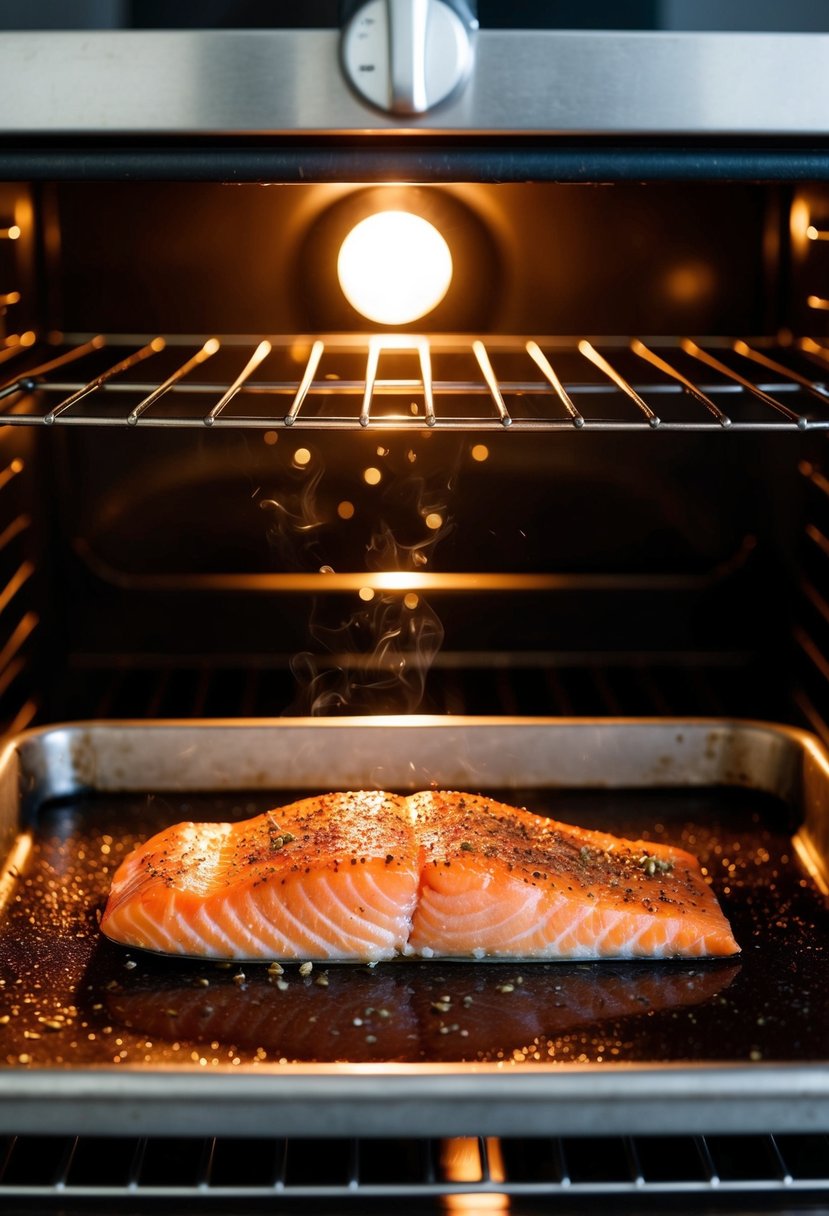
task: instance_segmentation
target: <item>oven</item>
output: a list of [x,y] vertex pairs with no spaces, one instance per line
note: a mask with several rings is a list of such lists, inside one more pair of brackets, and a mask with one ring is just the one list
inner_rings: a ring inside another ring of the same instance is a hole
[[[829,1204],[829,916],[829,479],[824,456],[829,410],[829,35],[507,28],[496,4],[372,0],[256,28],[16,32],[0,36],[0,722],[0,815],[7,857],[0,880],[0,1194],[6,1211],[325,1211],[816,1210]],[[412,790],[433,785],[482,790],[583,825],[684,843],[700,854],[744,949],[734,961],[697,963],[434,963],[297,969],[173,962],[123,951],[100,939],[96,920],[115,866],[131,843],[180,818],[241,818],[303,792],[366,787]],[[98,6],[118,25],[131,6]]]

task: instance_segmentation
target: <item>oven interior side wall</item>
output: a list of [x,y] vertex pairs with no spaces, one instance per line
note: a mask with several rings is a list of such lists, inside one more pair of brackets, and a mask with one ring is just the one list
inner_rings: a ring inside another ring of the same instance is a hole
[[[31,561],[43,671],[23,665],[37,690],[16,695],[6,716],[216,715],[420,710],[579,714],[726,713],[823,723],[829,636],[823,527],[822,436],[790,434],[490,434],[147,430],[54,428],[12,433],[31,450]],[[748,185],[466,186],[404,190],[393,201],[427,210],[444,227],[455,256],[455,283],[428,328],[500,333],[771,335],[785,329],[821,338],[828,313],[807,303],[825,293],[829,244],[806,234],[829,210],[829,192]],[[301,333],[368,327],[342,301],[332,276],[338,236],[379,193],[358,188],[64,183],[34,191],[37,325],[72,333]],[[326,574],[410,567],[416,551],[428,573],[502,575],[474,592],[441,582],[404,602],[405,589],[364,599],[326,584]],[[262,577],[295,572],[319,576],[312,590],[291,591]],[[25,612],[5,615],[10,646]],[[527,591],[525,575],[547,576],[547,585]]]

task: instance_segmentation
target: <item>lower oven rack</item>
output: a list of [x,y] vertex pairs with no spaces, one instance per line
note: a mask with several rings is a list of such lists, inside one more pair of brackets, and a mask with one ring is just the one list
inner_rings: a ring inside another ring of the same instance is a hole
[[829,344],[813,338],[572,337],[515,335],[313,334],[262,336],[231,335],[67,334],[42,342],[31,331],[7,337],[0,349],[2,424],[114,427],[358,429],[490,431],[627,430],[702,431],[824,430],[829,428]]
[[[827,893],[829,762],[819,742],[801,731],[759,723],[700,719],[614,720],[376,718],[368,719],[78,724],[32,731],[7,745],[0,759],[0,814],[6,838],[18,848],[4,868],[5,899],[26,898],[21,874],[29,833],[44,805],[92,791],[101,799],[131,790],[172,798],[174,792],[303,789],[336,788],[367,785],[410,790],[434,782],[458,788],[513,790],[517,799],[528,786],[552,790],[744,787],[786,800],[802,820],[792,842],[816,895]],[[516,1069],[510,1061],[455,1063],[266,1063],[259,1067],[201,1069],[197,1061],[176,1066],[74,1066],[70,1057],[58,1067],[37,1067],[34,1048],[31,1060],[8,1059],[0,1072],[0,1133],[49,1135],[72,1134],[226,1135],[354,1136],[486,1136],[674,1134],[804,1132],[829,1128],[829,1062],[823,1049],[807,1059],[728,1059],[548,1064]]]
[[829,1138],[822,1134],[792,1136],[767,1134],[741,1137],[685,1136],[507,1139],[470,1137],[447,1140],[348,1139],[337,1141],[269,1138],[243,1142],[220,1138],[174,1138],[13,1137],[0,1144],[0,1199],[31,1202],[176,1201],[191,1210],[215,1210],[223,1202],[348,1202],[369,1205],[392,1201],[414,1204],[461,1196],[459,1211],[508,1211],[510,1198],[519,1202],[521,1212],[546,1210],[551,1199],[571,1205],[589,1201],[725,1202],[732,1211],[735,1200],[761,1196],[792,1205],[814,1200],[829,1191]]

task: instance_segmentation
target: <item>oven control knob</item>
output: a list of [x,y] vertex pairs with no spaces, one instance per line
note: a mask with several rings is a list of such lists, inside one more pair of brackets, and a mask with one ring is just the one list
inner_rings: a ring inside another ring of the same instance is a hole
[[357,9],[344,31],[342,49],[344,71],[355,89],[374,106],[396,114],[415,115],[424,113],[447,99],[466,79],[471,69],[473,56],[473,34],[478,25],[462,0],[369,0]]

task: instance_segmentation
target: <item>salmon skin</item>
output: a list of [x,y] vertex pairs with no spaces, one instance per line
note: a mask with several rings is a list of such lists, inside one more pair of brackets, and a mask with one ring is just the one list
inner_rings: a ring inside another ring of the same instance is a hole
[[305,799],[241,823],[178,824],[161,832],[129,854],[116,872],[101,924],[104,934],[118,943],[164,953],[220,959],[378,961],[397,957],[571,960],[729,956],[740,949],[695,856],[674,846],[629,840],[568,825],[477,795],[429,790],[406,797],[364,790]]

